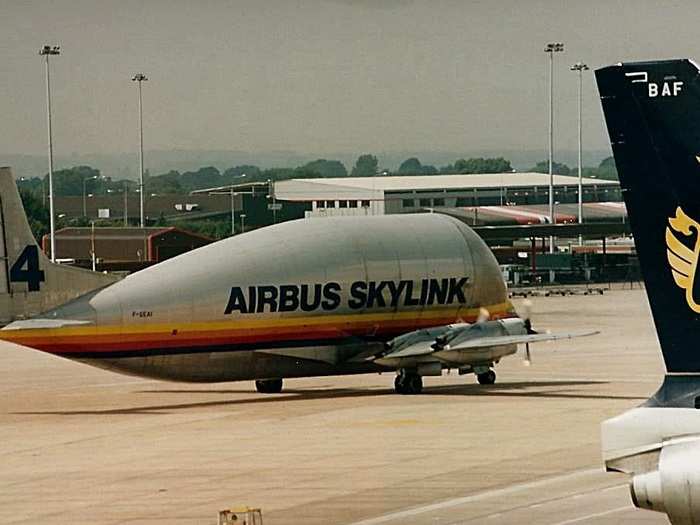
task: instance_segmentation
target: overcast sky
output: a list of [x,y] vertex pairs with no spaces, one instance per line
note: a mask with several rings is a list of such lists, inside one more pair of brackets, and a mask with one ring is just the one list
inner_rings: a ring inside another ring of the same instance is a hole
[[[557,147],[564,149],[576,148],[576,76],[568,67],[579,59],[594,67],[625,60],[684,56],[700,58],[700,2],[600,1],[279,0],[235,1],[28,1],[0,0],[0,153],[44,153],[46,141],[44,65],[37,52],[43,43],[59,44],[63,53],[51,61],[56,155],[134,152],[137,148],[137,99],[132,74],[142,71],[151,79],[144,84],[144,121],[146,149],[290,150],[319,156],[335,152],[394,151],[471,151],[487,149],[547,149],[547,58],[542,48],[547,41],[564,41],[567,51],[555,57]],[[584,128],[586,149],[607,149],[607,140],[592,75],[589,71],[584,78]]]

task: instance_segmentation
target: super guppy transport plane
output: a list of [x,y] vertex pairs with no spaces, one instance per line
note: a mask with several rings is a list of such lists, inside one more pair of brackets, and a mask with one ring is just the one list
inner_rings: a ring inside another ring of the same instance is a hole
[[[280,392],[283,378],[396,371],[395,389],[400,393],[420,393],[423,375],[439,375],[448,367],[475,374],[482,384],[496,381],[492,366],[524,344],[592,333],[540,334],[532,330],[528,319],[519,318],[508,298],[506,287],[494,256],[473,230],[455,218],[439,214],[419,214],[305,219],[286,222],[215,242],[138,272],[26,320],[16,320],[0,331],[0,339],[118,372],[159,379],[202,382],[255,380],[259,392]],[[40,251],[30,248],[30,255],[21,260],[6,262],[16,268],[14,286],[26,286],[24,294],[41,294],[52,284],[43,269],[52,265]],[[9,169],[0,169],[1,204],[6,213],[21,210],[16,186],[1,183],[12,176]],[[35,246],[34,239],[16,235],[19,244]]]

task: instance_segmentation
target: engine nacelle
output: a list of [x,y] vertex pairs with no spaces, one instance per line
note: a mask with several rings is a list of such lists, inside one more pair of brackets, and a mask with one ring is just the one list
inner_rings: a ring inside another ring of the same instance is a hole
[[657,470],[635,475],[631,480],[630,485],[632,499],[636,507],[661,512],[665,512],[673,525],[693,525],[700,524],[700,439],[665,445],[661,450]]

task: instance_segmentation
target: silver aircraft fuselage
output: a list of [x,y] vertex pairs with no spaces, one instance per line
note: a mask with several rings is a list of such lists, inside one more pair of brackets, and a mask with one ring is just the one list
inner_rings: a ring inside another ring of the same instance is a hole
[[23,345],[123,373],[170,380],[206,382],[376,372],[392,368],[367,360],[381,350],[386,341],[413,330],[459,322],[473,322],[484,307],[493,319],[515,318],[497,262],[488,247],[467,225],[440,213],[367,217],[320,218],[291,221],[229,238],[190,252],[131,275],[121,281],[81,297],[32,320],[15,322],[0,332],[0,337]]

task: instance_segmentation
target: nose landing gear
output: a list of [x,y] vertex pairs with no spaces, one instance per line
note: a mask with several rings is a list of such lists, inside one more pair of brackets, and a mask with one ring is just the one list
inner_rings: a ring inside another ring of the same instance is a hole
[[421,376],[414,372],[409,372],[405,370],[400,370],[397,376],[396,376],[394,384],[396,392],[403,395],[413,395],[420,394],[422,391],[423,385]]

